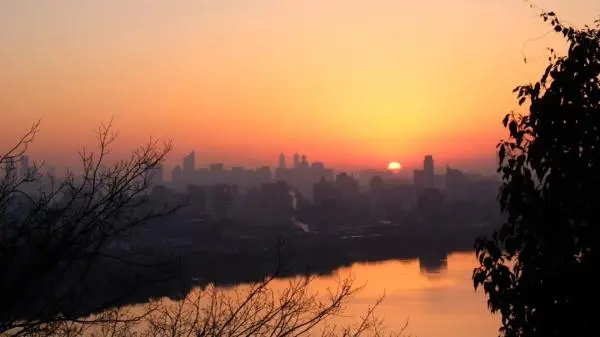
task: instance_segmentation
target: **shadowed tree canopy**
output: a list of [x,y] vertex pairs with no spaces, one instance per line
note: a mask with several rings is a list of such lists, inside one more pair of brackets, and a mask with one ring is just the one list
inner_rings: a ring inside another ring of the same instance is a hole
[[[177,210],[179,205],[152,205],[148,192],[156,168],[161,164],[171,148],[171,144],[151,141],[134,150],[130,157],[108,165],[109,148],[116,136],[109,123],[100,127],[97,134],[98,152],[92,152],[84,148],[80,153],[83,172],[79,176],[69,171],[62,179],[50,174],[42,174],[37,165],[18,170],[15,164],[26,152],[38,130],[38,122],[8,151],[0,150],[0,269],[3,273],[0,282],[0,334],[9,331],[8,335],[32,335],[43,332],[52,335],[57,324],[78,319],[89,312],[112,305],[118,298],[132,294],[141,285],[125,286],[117,290],[118,295],[109,294],[101,282],[95,282],[101,271],[107,275],[106,261],[128,262],[129,257],[115,255],[109,246],[148,221],[168,215]],[[130,270],[134,264],[127,263]]]
[[491,239],[478,239],[476,245],[476,252],[480,266],[474,270],[473,279],[475,287],[482,286],[487,295],[490,309],[502,315],[501,336],[589,336],[595,327],[595,295],[598,291],[595,274],[598,264],[600,202],[600,56],[600,24],[597,20],[594,26],[575,29],[560,22],[553,12],[544,12],[540,16],[568,41],[567,55],[559,56],[550,48],[549,64],[538,82],[515,88],[519,105],[529,104],[529,113],[524,115],[513,113],[506,115],[503,122],[509,133],[508,139],[498,143],[499,169],[504,181],[498,197],[503,211],[507,216],[507,220]]

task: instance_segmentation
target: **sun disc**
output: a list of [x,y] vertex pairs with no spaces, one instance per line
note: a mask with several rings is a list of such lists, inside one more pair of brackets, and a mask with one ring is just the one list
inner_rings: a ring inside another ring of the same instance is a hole
[[393,171],[397,171],[401,169],[402,167],[400,163],[395,161],[393,161],[388,164],[388,170]]

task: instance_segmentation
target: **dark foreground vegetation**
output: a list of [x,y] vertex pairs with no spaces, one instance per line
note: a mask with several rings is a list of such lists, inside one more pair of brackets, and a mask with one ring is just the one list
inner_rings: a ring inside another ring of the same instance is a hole
[[529,104],[529,112],[525,114],[514,112],[506,115],[503,122],[508,131],[508,138],[497,146],[500,163],[498,170],[504,181],[499,198],[502,209],[508,216],[508,221],[490,238],[477,240],[477,254],[480,264],[473,276],[475,287],[482,287],[487,295],[490,309],[502,315],[501,335],[509,337],[560,336],[597,336],[597,269],[600,264],[600,199],[598,194],[600,184],[600,20],[595,21],[594,26],[578,29],[560,21],[554,12],[542,12],[541,18],[550,24],[552,29],[566,40],[568,48],[564,56],[550,49],[549,64],[538,82],[514,88],[519,105]]

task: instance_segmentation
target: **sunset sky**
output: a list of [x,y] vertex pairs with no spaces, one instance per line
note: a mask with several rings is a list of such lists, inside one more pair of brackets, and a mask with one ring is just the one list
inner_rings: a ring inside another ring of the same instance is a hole
[[[386,168],[388,161],[397,160],[407,167],[420,166],[423,154],[432,153],[440,164],[450,163],[458,166],[493,165],[495,144],[504,134],[501,124],[502,115],[516,106],[511,91],[515,85],[536,80],[546,63],[545,47],[563,45],[553,34],[543,37],[550,29],[523,0],[440,0],[418,1],[384,0],[70,0],[1,0],[0,5],[0,153],[33,121],[42,119],[41,131],[30,153],[33,158],[69,166],[82,144],[93,144],[93,129],[112,116],[120,134],[115,153],[123,153],[151,137],[173,140],[175,148],[168,161],[175,164],[185,152],[196,149],[198,166],[217,161],[230,165],[275,165],[278,153],[303,152],[312,160],[320,160],[340,168]],[[600,0],[537,0],[537,6],[555,11],[565,20],[577,26],[592,22],[600,13]],[[530,62],[524,64],[523,53]]]

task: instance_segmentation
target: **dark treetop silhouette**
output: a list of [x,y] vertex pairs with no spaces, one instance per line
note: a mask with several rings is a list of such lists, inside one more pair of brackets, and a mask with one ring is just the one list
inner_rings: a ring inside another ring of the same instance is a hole
[[553,12],[543,12],[541,17],[550,23],[555,31],[569,42],[568,55],[559,57],[550,49],[549,64],[538,83],[518,87],[514,90],[518,95],[519,104],[530,102],[529,114],[523,116],[512,113],[506,116],[503,122],[509,133],[509,139],[498,144],[499,168],[504,180],[499,197],[502,209],[509,217],[491,239],[478,239],[476,249],[480,266],[474,270],[473,279],[475,287],[483,286],[491,310],[502,314],[501,334],[507,336],[588,336],[595,326],[596,316],[594,295],[598,293],[595,273],[598,266],[598,223],[600,212],[598,192],[600,188],[600,24],[597,20],[595,26],[576,29],[562,24]]
[[[134,151],[129,159],[119,161],[111,166],[105,166],[108,149],[116,136],[111,130],[111,124],[101,126],[97,133],[99,150],[96,154],[83,149],[80,155],[84,173],[80,177],[70,173],[63,179],[41,175],[35,165],[28,171],[17,174],[14,162],[24,154],[38,130],[38,122],[10,149],[0,155],[0,265],[3,275],[0,279],[0,332],[16,328],[21,334],[31,334],[56,322],[78,319],[82,313],[80,305],[94,295],[106,306],[116,299],[105,296],[101,288],[90,289],[89,280],[91,271],[97,268],[98,260],[112,257],[105,251],[110,239],[120,235],[150,219],[170,214],[179,207],[149,207],[148,199],[145,192],[149,186],[149,172],[161,163],[171,148],[170,142],[163,145],[153,140]],[[24,316],[32,319],[23,320]]]

